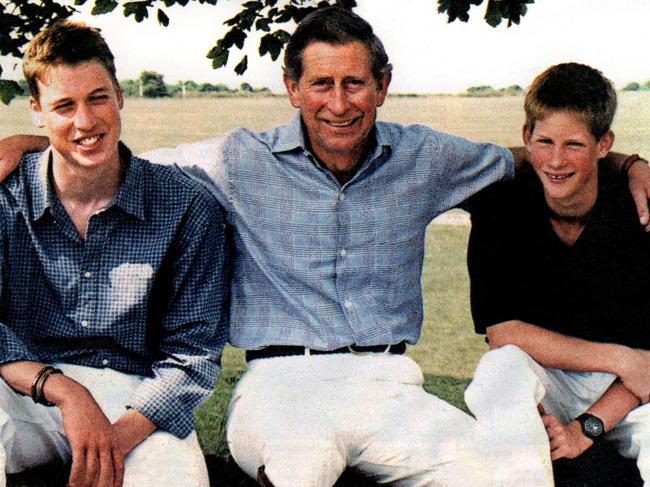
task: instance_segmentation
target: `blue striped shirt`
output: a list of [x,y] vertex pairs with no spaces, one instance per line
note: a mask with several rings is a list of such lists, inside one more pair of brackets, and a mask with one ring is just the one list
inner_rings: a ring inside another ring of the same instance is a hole
[[302,132],[299,114],[288,124],[260,134],[239,128],[222,138],[147,153],[154,161],[181,161],[206,182],[225,209],[227,221],[233,230],[234,266],[231,283],[230,340],[235,347],[253,349],[271,345],[299,345],[322,350],[333,349],[352,344],[371,345],[418,341],[421,329],[423,309],[420,283],[426,227],[434,217],[464,202],[470,196],[495,181],[512,176],[515,167],[509,150],[490,144],[478,144],[419,125],[406,126],[378,121],[374,133],[376,145],[350,181],[342,185],[311,155]]
[[223,220],[217,202],[199,185],[176,168],[153,165],[136,157],[130,159],[124,180],[110,204],[89,219],[86,240],[82,239],[52,188],[48,168],[50,150],[43,153],[25,155],[19,169],[0,186],[1,290],[0,363],[26,360],[50,363],[61,362],[93,367],[107,367],[144,378],[129,404],[163,429],[183,438],[194,428],[193,409],[211,393],[218,370],[220,353],[227,338],[227,315],[224,302],[227,291],[224,266]]

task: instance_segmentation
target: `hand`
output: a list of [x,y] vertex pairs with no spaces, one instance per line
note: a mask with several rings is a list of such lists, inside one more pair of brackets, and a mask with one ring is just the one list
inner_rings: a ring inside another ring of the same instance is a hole
[[624,386],[640,400],[642,404],[648,403],[650,399],[650,351],[635,349],[628,349],[620,363],[618,375]]
[[650,166],[646,163],[636,162],[628,169],[629,184],[629,188],[635,202],[641,225],[645,226],[646,231],[650,231],[650,214],[648,208],[648,198],[650,198]]
[[124,462],[124,456],[118,447],[112,426],[88,391],[80,384],[70,381],[72,384],[68,385],[69,392],[64,399],[59,402],[52,401],[60,408],[63,421],[64,430],[72,452],[72,467],[68,483],[68,487],[121,487],[123,482]]
[[157,426],[142,414],[134,410],[128,410],[112,425],[113,429],[113,433],[118,448],[124,458],[139,444],[156,430]]
[[579,456],[593,444],[593,440],[589,439],[582,432],[581,424],[576,421],[572,421],[567,425],[562,424],[557,418],[552,415],[544,414],[542,418],[549,440],[551,451],[551,460],[554,461],[561,458],[573,459]]

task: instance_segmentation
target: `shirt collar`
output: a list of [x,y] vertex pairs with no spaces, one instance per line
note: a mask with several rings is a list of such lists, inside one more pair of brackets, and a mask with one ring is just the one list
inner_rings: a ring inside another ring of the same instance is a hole
[[301,117],[299,111],[296,112],[291,121],[287,125],[279,127],[272,145],[271,150],[275,153],[291,151],[300,148],[307,149],[307,145],[303,133]]
[[[127,167],[124,179],[112,201],[107,207],[117,206],[127,213],[144,220],[145,216],[144,207],[144,194],[143,167],[137,160],[133,158],[130,150],[120,142],[119,147],[120,157],[126,161]],[[41,219],[47,209],[51,207],[52,202],[56,195],[50,182],[49,171],[52,155],[52,150],[49,146],[38,159],[37,170],[30,178],[31,207],[33,211],[33,220]]]

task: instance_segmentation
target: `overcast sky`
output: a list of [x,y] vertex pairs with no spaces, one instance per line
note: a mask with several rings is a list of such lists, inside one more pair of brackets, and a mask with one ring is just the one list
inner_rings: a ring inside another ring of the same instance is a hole
[[[446,24],[446,17],[436,13],[436,0],[359,0],[356,12],[369,20],[384,43],[394,68],[391,91],[424,93],[459,92],[472,85],[487,84],[497,88],[516,83],[525,87],[535,75],[550,64],[572,60],[587,63],[601,70],[620,88],[630,81],[642,82],[650,79],[648,28],[650,21],[650,0],[536,0],[519,26],[491,28],[482,19],[485,6],[473,7],[471,22]],[[102,29],[116,57],[119,79],[136,78],[143,69],[161,72],[168,83],[190,78],[198,82],[224,83],[237,88],[244,80],[255,87],[268,86],[274,91],[282,91],[280,64],[260,60],[256,55],[257,44],[248,46],[249,68],[244,76],[238,77],[231,70],[244,53],[232,51],[230,67],[214,71],[205,56],[208,50],[225,31],[223,21],[236,14],[240,1],[220,0],[216,6],[195,4],[167,9],[171,22],[168,28],[160,27],[155,19],[148,19],[140,24],[116,11],[109,15],[94,17],[82,12],[76,17]]]

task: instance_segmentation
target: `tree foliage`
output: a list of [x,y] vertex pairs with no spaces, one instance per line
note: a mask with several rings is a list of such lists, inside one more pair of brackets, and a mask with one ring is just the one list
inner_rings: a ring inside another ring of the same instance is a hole
[[[354,9],[357,5],[356,0],[259,0],[242,2],[240,11],[233,17],[224,22],[230,28],[210,49],[207,55],[216,70],[227,65],[231,53],[236,49],[240,51],[244,49],[250,33],[255,31],[261,34],[257,51],[260,57],[268,56],[274,61],[278,59],[288,39],[291,27],[313,11],[331,5],[338,5],[347,9]],[[74,0],[74,7],[67,0],[0,0],[3,9],[0,15],[0,56],[20,57],[26,45],[39,31],[57,21],[71,16],[75,11],[75,6],[85,5],[90,0]],[[421,0],[437,3],[437,11],[447,16],[449,23],[457,20],[468,22],[471,7],[486,3],[484,20],[494,28],[506,19],[507,25],[518,24],[527,11],[527,6],[535,0]],[[174,5],[185,6],[191,2],[216,6],[218,0],[128,0],[121,3],[122,16],[133,18],[138,23],[151,17],[165,27],[171,22],[166,10]],[[120,7],[118,0],[94,0],[91,12],[94,16],[112,13]],[[6,104],[20,91],[16,82],[0,79],[0,99]],[[242,75],[248,68],[248,55],[243,55],[234,67],[236,73]],[[397,0],[395,8],[400,8]]]
[[139,78],[142,88],[142,96],[149,98],[167,97],[169,94],[167,87],[164,82],[163,75],[154,71],[142,71]]

